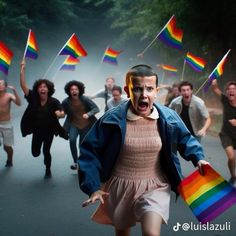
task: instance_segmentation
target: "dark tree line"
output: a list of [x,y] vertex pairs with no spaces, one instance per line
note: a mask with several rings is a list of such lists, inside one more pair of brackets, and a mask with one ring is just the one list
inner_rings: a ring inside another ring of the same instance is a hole
[[57,41],[57,36],[61,31],[69,33],[76,31],[90,33],[92,37],[96,36],[98,32],[88,32],[91,25],[99,30],[107,28],[117,29],[120,33],[117,38],[121,43],[132,43],[134,40],[144,44],[150,42],[171,16],[174,13],[177,19],[177,25],[184,30],[184,35],[183,42],[184,46],[182,54],[178,54],[171,49],[160,44],[154,45],[164,61],[173,61],[179,66],[181,66],[185,53],[189,51],[205,58],[208,63],[206,75],[212,69],[228,49],[232,48],[223,78],[229,78],[231,74],[235,74],[236,62],[235,52],[236,32],[233,27],[236,23],[236,2],[233,0],[222,1],[216,0],[178,0],[174,1],[162,0],[86,0],[82,1],[70,0],[43,0],[39,1],[29,0],[25,1],[13,0],[0,0],[0,25],[1,33],[0,40],[4,41],[17,52],[19,44],[24,44],[27,34],[29,28],[37,29],[37,38],[43,38],[46,34],[47,39],[53,43]]
[[[184,30],[183,46],[184,56],[188,50],[204,58],[208,62],[206,74],[210,73],[229,48],[232,49],[228,60],[223,78],[232,79],[232,75],[236,74],[236,48],[235,44],[236,40],[236,31],[233,29],[236,24],[236,2],[233,0],[222,1],[216,0],[177,0],[173,1],[163,0],[140,0],[136,1],[128,0],[100,0],[94,1],[88,0],[85,2],[92,2],[97,6],[104,4],[110,5],[107,15],[111,22],[111,27],[122,29],[121,39],[126,40],[131,37],[141,40],[149,42],[153,39],[158,32],[165,24],[174,13],[177,19],[177,25]],[[165,47],[161,46],[158,50],[167,60],[176,56],[175,62],[181,66],[182,58],[177,57],[175,53]]]

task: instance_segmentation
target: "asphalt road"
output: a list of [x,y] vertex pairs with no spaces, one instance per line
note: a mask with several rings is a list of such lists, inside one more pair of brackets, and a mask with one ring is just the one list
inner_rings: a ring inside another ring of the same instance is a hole
[[[82,208],[80,203],[88,197],[80,191],[76,173],[69,168],[72,159],[70,153],[68,142],[59,138],[55,138],[53,143],[52,150],[53,161],[52,162],[52,179],[47,180],[43,179],[44,173],[43,157],[33,158],[30,151],[31,137],[22,138],[19,132],[19,115],[14,121],[15,130],[14,165],[12,168],[4,168],[6,155],[0,146],[0,236],[84,236],[113,235],[113,228],[110,226],[99,225],[91,221],[90,217],[96,206],[91,206],[86,208]],[[212,223],[222,224],[227,223],[230,230],[219,231],[205,230],[191,230],[185,231],[180,227],[178,231],[174,231],[173,227],[178,223],[182,225],[185,223],[197,225],[197,221],[188,207],[181,198],[175,201],[175,196],[172,194],[170,212],[170,219],[168,225],[163,225],[162,230],[162,235],[166,236],[193,235],[198,235],[207,236],[211,235],[224,236],[236,236],[236,205],[227,210],[224,214],[215,219]],[[216,170],[220,172],[227,180],[229,177],[225,155],[218,138],[209,137],[205,137],[202,142],[206,153],[206,158]],[[187,174],[193,171],[193,165],[182,161],[183,173]],[[141,235],[140,226],[138,225],[132,229],[132,235],[137,236]]]

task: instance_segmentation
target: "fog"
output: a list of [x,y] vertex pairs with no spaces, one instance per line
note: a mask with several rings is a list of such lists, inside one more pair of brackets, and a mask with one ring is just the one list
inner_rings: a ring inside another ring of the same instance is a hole
[[[85,83],[85,95],[90,95],[103,88],[104,88],[105,79],[109,76],[114,76],[117,85],[124,86],[124,81],[125,75],[129,68],[137,64],[147,64],[151,66],[157,71],[160,82],[171,84],[179,77],[165,77],[164,82],[162,79],[162,71],[158,71],[156,64],[165,63],[163,59],[166,55],[160,55],[157,45],[162,45],[162,42],[155,42],[146,52],[142,60],[136,56],[150,43],[150,39],[141,41],[137,38],[130,39],[126,41],[119,40],[120,32],[109,28],[109,26],[100,25],[95,23],[91,25],[74,27],[74,29],[58,29],[57,33],[53,33],[41,34],[35,29],[34,31],[37,41],[39,49],[38,57],[35,61],[26,57],[26,81],[29,88],[31,89],[36,79],[43,78],[50,66],[50,69],[45,77],[54,82],[56,91],[53,96],[62,101],[66,96],[64,89],[65,84],[71,80],[77,80]],[[57,56],[60,51],[72,34],[74,32],[88,54],[86,57],[79,57],[80,61],[76,66],[75,71],[58,71],[67,56]],[[20,87],[19,77],[20,71],[20,64],[24,52],[27,34],[22,42],[15,42],[15,49],[11,48],[14,54],[9,70],[9,75],[5,76],[0,71],[0,78],[4,79],[11,85],[15,86],[21,97],[23,102],[23,108],[27,105],[22,91]],[[103,56],[107,45],[116,50],[123,50],[117,59],[118,63],[116,66],[102,62]],[[104,109],[104,100],[100,99],[94,99],[102,112]],[[163,90],[160,94],[162,98]],[[15,109],[15,105],[11,108]]]

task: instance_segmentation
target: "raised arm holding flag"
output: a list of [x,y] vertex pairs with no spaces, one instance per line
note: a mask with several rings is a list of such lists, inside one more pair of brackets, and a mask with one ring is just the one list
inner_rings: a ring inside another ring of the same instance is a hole
[[[223,74],[224,66],[224,65],[226,61],[226,59],[228,55],[231,50],[230,48],[228,51],[217,65],[210,75],[209,75],[207,79],[199,88],[195,93],[195,95],[202,89],[205,84],[204,91],[207,92],[208,90],[208,89],[210,86],[213,80],[218,78],[219,77]],[[205,83],[209,82],[208,83],[208,84]]]

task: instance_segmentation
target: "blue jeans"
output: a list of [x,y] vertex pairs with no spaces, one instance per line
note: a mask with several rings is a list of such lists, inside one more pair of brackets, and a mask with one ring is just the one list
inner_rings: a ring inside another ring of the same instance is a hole
[[79,129],[72,125],[70,125],[69,134],[69,138],[70,148],[73,160],[74,160],[74,163],[77,163],[78,156],[77,145],[77,139],[79,135]]
[[74,160],[74,163],[77,163],[78,156],[77,143],[77,139],[79,135],[80,135],[79,145],[88,131],[90,127],[82,129],[80,129],[71,124],[70,123],[69,136],[70,148],[73,160]]

